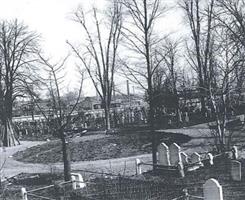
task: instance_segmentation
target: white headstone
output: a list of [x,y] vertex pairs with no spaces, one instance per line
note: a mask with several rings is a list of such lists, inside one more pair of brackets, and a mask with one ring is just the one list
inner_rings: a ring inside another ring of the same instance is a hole
[[242,122],[243,125],[245,121],[245,115],[242,115],[239,117],[241,122]]
[[140,159],[136,159],[135,164],[136,162],[136,175],[138,175],[142,174],[142,170],[141,163],[142,163]]
[[181,152],[181,157],[183,164],[184,165],[188,164],[189,160],[188,162],[188,156],[185,152]]
[[212,116],[211,117],[212,113],[212,111],[209,107],[207,110],[208,114],[208,117],[211,118]]
[[241,181],[241,162],[234,160],[232,160],[231,163],[231,176],[232,180],[237,181]]
[[77,189],[77,185],[75,176],[72,175],[71,177],[72,185],[72,189],[75,190]]
[[189,123],[189,117],[188,112],[185,112],[185,122]]
[[208,114],[209,113],[205,112],[205,118],[208,118]]
[[26,188],[21,188],[21,194],[22,200],[28,200]]
[[70,175],[75,177],[76,187],[77,188],[82,188],[86,187],[86,183],[85,183],[81,174],[77,173],[70,173],[72,174]]
[[223,193],[222,188],[217,180],[210,178],[212,179],[207,180],[203,186],[204,200],[223,200]]
[[84,128],[88,128],[86,121],[84,124]]
[[170,155],[170,164],[174,166],[177,166],[179,162],[182,162],[180,153],[181,151],[180,145],[179,147],[176,143],[174,143],[169,147]]
[[170,166],[169,150],[168,146],[165,143],[161,143],[158,147],[158,160],[160,165],[169,166]]
[[233,146],[232,149],[232,159],[236,160],[237,158],[238,160],[238,150],[236,146]]
[[210,153],[208,153],[207,156],[209,160],[209,164],[212,165],[214,165],[213,159],[213,155]]
[[182,117],[182,113],[180,112],[182,111],[178,112],[178,118],[179,122],[183,123],[181,122],[183,122]]
[[202,165],[201,166],[203,165],[201,161],[201,156],[196,152],[194,152],[191,157],[191,163],[193,163],[194,165],[194,163],[198,165]]
[[82,188],[86,187],[86,183],[85,183],[81,174],[78,174],[77,178],[78,178],[77,182],[78,188]]

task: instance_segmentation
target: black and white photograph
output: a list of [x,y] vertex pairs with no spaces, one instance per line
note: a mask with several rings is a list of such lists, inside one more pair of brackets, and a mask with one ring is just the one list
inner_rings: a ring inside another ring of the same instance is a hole
[[245,0],[0,0],[0,200],[241,200],[245,200]]

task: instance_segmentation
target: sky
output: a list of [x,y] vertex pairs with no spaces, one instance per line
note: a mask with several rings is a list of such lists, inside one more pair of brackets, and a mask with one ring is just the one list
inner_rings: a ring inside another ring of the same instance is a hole
[[[68,40],[73,43],[79,43],[81,40],[81,28],[75,22],[71,20],[72,13],[76,10],[79,5],[88,10],[92,5],[96,5],[100,9],[105,9],[105,0],[34,0],[0,0],[0,19],[17,19],[25,24],[29,26],[30,30],[36,31],[37,33],[41,35],[41,45],[43,50],[48,57],[52,57],[55,61],[67,55],[70,50],[66,42]],[[161,21],[160,26],[156,27],[163,33],[175,32],[176,33],[181,31],[183,22],[182,15],[179,11],[174,9],[167,14]],[[74,62],[70,61],[67,69],[68,85],[74,81],[74,77],[76,77],[74,68]],[[88,96],[95,95],[95,91],[90,81],[86,81],[84,88],[84,95]],[[118,84],[122,86],[122,91],[125,91],[126,87],[126,80],[121,79]],[[172,0],[164,0],[168,2]]]

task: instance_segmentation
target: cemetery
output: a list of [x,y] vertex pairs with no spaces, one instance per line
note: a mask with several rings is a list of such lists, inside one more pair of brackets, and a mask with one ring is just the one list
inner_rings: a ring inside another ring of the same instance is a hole
[[12,0],[2,2],[0,8],[0,200],[199,200],[245,200],[245,34],[245,0],[176,0],[172,1],[152,0],[101,0],[86,1]]
[[[2,181],[1,187],[4,192],[4,198],[8,200],[49,199],[133,199],[144,199],[175,200],[179,199],[188,200],[192,199],[221,200],[241,200],[245,198],[245,192],[242,191],[245,186],[245,180],[243,172],[245,171],[245,161],[243,158],[243,147],[242,145],[243,137],[237,137],[237,146],[233,146],[229,151],[220,154],[214,151],[204,151],[207,149],[212,149],[210,145],[211,138],[206,138],[206,142],[204,145],[202,137],[198,143],[197,138],[188,136],[185,132],[197,132],[201,129],[191,127],[179,133],[171,132],[165,132],[159,131],[158,136],[157,159],[158,161],[155,172],[152,171],[152,161],[149,155],[150,151],[148,133],[142,133],[142,129],[137,135],[134,130],[132,134],[119,133],[115,135],[108,135],[104,133],[89,132],[87,135],[75,138],[71,146],[71,151],[78,151],[73,153],[71,158],[74,164],[83,161],[94,160],[96,165],[96,160],[108,159],[133,156],[134,161],[128,164],[122,160],[118,168],[124,170],[119,172],[119,170],[115,168],[111,171],[101,166],[98,161],[98,166],[92,166],[89,168],[78,168],[72,171],[72,180],[64,183],[62,170],[55,168],[55,164],[62,161],[60,153],[61,149],[57,148],[59,143],[57,140],[52,140],[16,153],[13,158],[19,162],[32,163],[54,164],[53,168],[51,167],[49,172],[43,173],[22,173]],[[147,157],[140,157],[143,153]]]
[[169,148],[166,144],[161,143],[158,149],[159,160],[157,173],[153,173],[147,170],[147,163],[139,159],[135,159],[135,169],[134,174],[130,175],[103,173],[83,170],[77,171],[72,173],[72,181],[66,183],[61,181],[62,175],[58,173],[48,174],[19,175],[8,180],[13,186],[5,193],[11,192],[11,199],[46,199],[58,199],[62,197],[73,199],[151,199],[161,199],[166,200],[171,199],[202,199],[213,200],[234,199],[243,200],[245,195],[243,189],[245,186],[245,181],[243,172],[245,169],[245,161],[240,159],[239,151],[235,148],[225,155],[218,155],[214,156],[210,153],[201,156],[195,152],[191,155],[185,155],[177,145],[172,143]]

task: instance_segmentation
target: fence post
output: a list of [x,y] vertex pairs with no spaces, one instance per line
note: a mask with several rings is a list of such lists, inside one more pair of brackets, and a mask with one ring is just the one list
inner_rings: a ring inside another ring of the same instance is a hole
[[121,195],[122,189],[122,178],[120,172],[118,175],[119,187],[119,191]]
[[177,168],[178,166],[179,173],[182,178],[186,177],[185,176],[184,170],[184,166],[183,166],[182,162],[179,162]]
[[141,163],[142,163],[140,159],[137,158],[135,162],[136,164],[136,175],[138,175],[142,174],[142,168]]
[[28,200],[26,188],[21,188],[21,194],[22,200]]
[[207,180],[203,186],[204,198],[204,200],[223,200],[223,194],[222,187],[217,180],[216,180],[212,178],[208,180]]
[[72,189],[75,190],[77,189],[76,180],[76,178],[73,174],[71,177],[72,185]]

